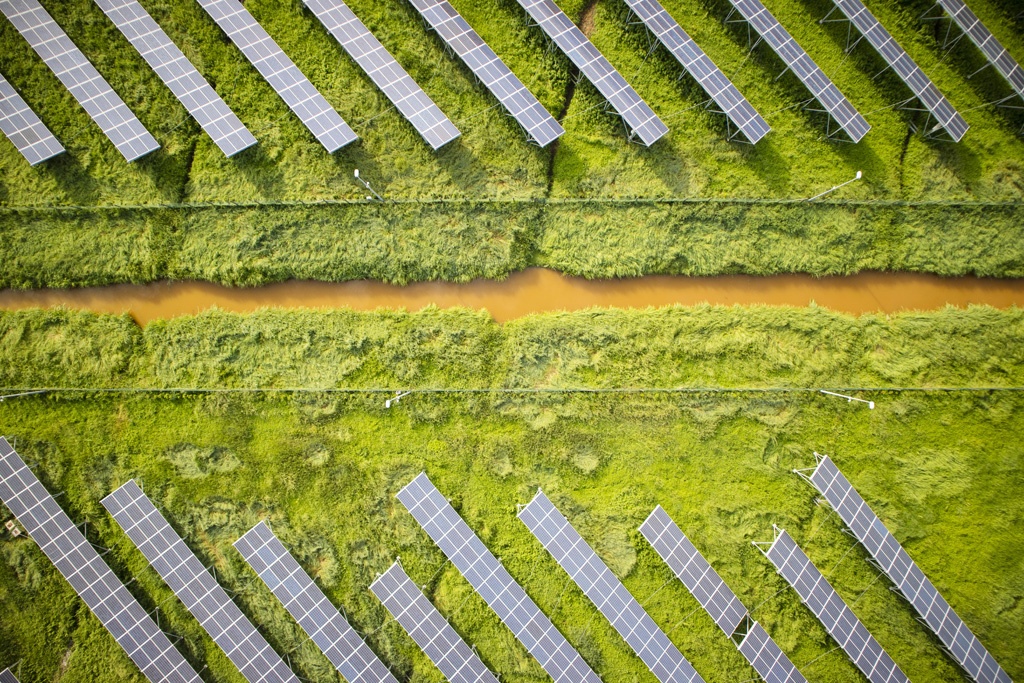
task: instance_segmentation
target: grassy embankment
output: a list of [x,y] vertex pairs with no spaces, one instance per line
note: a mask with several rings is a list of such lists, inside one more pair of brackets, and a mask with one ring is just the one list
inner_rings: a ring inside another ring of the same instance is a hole
[[[17,437],[18,448],[77,521],[89,520],[89,538],[113,550],[105,557],[147,607],[160,606],[163,627],[182,636],[181,648],[209,681],[239,681],[239,676],[103,511],[98,499],[128,478],[135,477],[276,647],[310,680],[335,680],[328,665],[229,545],[260,518],[265,518],[403,681],[440,681],[440,676],[365,588],[396,556],[503,681],[542,681],[541,671],[392,497],[398,488],[424,469],[605,681],[654,680],[513,514],[541,485],[709,681],[747,680],[750,668],[634,530],[656,503],[665,506],[812,681],[854,681],[856,672],[749,541],[770,539],[773,522],[791,531],[913,681],[965,681],[841,529],[837,519],[790,470],[813,462],[812,449],[830,453],[1012,676],[1024,676],[1022,538],[1020,430],[1024,429],[1024,396],[998,390],[955,393],[899,391],[873,394],[875,411],[808,392],[613,394],[553,393],[413,394],[389,412],[380,393],[180,394],[60,393],[0,403],[0,433]],[[546,388],[616,387],[1021,386],[1024,381],[1024,314],[980,308],[920,315],[846,317],[819,310],[705,308],[535,316],[498,326],[479,313],[429,310],[418,314],[272,313],[243,316],[215,313],[137,328],[129,319],[64,312],[0,314],[0,385],[77,387]],[[24,680],[131,680],[139,675],[29,540],[0,541],[0,665],[23,659]]]
[[[909,133],[910,116],[887,108],[907,95],[891,73],[872,80],[881,63],[865,45],[845,58],[845,29],[814,22],[828,10],[825,0],[776,0],[771,9],[875,127],[864,142],[851,146],[823,140],[824,121],[796,106],[808,95],[791,75],[772,81],[781,64],[763,45],[747,58],[745,33],[721,22],[727,11],[719,0],[667,0],[667,7],[767,118],[775,131],[755,148],[725,141],[723,122],[697,106],[706,98],[663,50],[648,57],[645,33],[628,23],[621,0],[598,0],[593,13],[592,39],[673,129],[650,150],[626,143],[619,120],[601,109],[596,91],[586,81],[573,88],[567,59],[550,49],[513,0],[454,3],[568,130],[557,146],[542,151],[526,143],[518,127],[424,27],[405,0],[354,0],[355,10],[465,134],[455,144],[433,154],[298,1],[247,3],[253,12],[363,139],[333,156],[327,155],[195,3],[143,2],[260,140],[259,146],[229,161],[222,156],[93,2],[73,0],[49,8],[165,148],[134,165],[127,165],[8,23],[0,22],[0,68],[71,151],[38,169],[29,168],[9,143],[0,143],[0,206],[35,208],[0,212],[0,286],[60,286],[184,277],[247,285],[289,278],[410,280],[496,278],[533,263],[591,277],[668,273],[779,272],[843,273],[875,268],[1020,277],[1024,142],[1013,134],[1021,122],[1015,113],[982,105],[1009,92],[990,69],[968,80],[982,58],[967,42],[944,59],[938,47],[942,31],[917,19],[928,3],[871,2],[871,7],[973,126],[961,145],[931,142]],[[980,0],[972,6],[1015,55],[1024,56],[1019,17],[996,0]],[[839,199],[898,202],[893,205],[831,204],[813,207],[777,202],[806,197],[850,177],[861,168],[866,181],[847,187]],[[389,199],[415,202],[385,207],[359,202],[364,193],[351,177],[355,166]],[[260,203],[299,202],[295,207],[194,208],[211,203]],[[112,210],[106,206],[169,205],[179,208]],[[584,4],[578,0],[562,6],[577,18]],[[736,198],[768,200],[767,204],[736,204]],[[321,201],[358,202],[341,206],[309,205]],[[920,206],[929,201],[955,202],[953,206]],[[963,205],[997,201],[1001,207]]]

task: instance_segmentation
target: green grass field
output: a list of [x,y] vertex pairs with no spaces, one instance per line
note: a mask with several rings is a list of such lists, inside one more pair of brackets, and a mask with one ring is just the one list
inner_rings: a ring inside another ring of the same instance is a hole
[[[543,673],[392,496],[419,471],[425,471],[606,682],[655,680],[514,515],[542,486],[709,682],[747,680],[753,672],[635,530],[656,503],[667,509],[812,681],[854,681],[859,675],[750,542],[771,539],[773,523],[789,529],[913,681],[966,680],[848,538],[837,519],[790,469],[813,464],[812,451],[829,452],[1010,674],[1024,676],[1021,546],[1021,461],[1017,437],[1024,426],[1024,396],[1001,388],[1022,385],[1024,314],[982,308],[892,317],[846,317],[817,309],[707,308],[533,316],[498,327],[483,315],[456,310],[401,314],[310,313],[210,314],[137,328],[126,318],[59,312],[0,313],[0,386],[94,388],[11,400],[0,404],[0,426],[77,521],[87,521],[91,540],[112,549],[107,560],[148,609],[159,605],[163,628],[182,636],[181,648],[208,681],[240,681],[238,674],[98,504],[107,492],[134,476],[275,646],[308,680],[336,680],[335,673],[229,545],[259,519],[266,519],[402,681],[441,681],[438,673],[366,589],[396,557],[504,681],[543,681]],[[23,680],[139,680],[139,674],[30,541],[5,538],[0,545],[0,664],[22,660]],[[818,386],[991,387],[967,392],[874,391],[875,411],[816,394]],[[549,389],[546,393],[415,393],[389,411],[372,388]],[[182,394],[181,388],[297,387],[311,392]],[[619,387],[704,388],[687,393],[581,393],[570,389]],[[180,389],[144,393],[96,392],[143,387]]]
[[[1010,93],[990,69],[968,80],[983,58],[966,40],[946,56],[939,50],[944,29],[918,19],[929,3],[870,2],[870,6],[973,126],[961,144],[932,142],[910,132],[915,116],[891,109],[907,95],[892,73],[871,79],[883,65],[865,44],[846,56],[844,27],[816,22],[829,8],[827,0],[773,0],[771,9],[874,126],[858,146],[828,141],[822,117],[799,108],[808,95],[791,74],[774,81],[782,64],[762,45],[748,55],[746,32],[723,21],[727,6],[720,0],[667,0],[666,6],[775,128],[757,147],[726,141],[723,121],[700,108],[705,96],[663,49],[649,55],[644,30],[629,24],[622,0],[599,0],[587,16],[592,40],[673,129],[649,150],[627,142],[620,122],[602,109],[596,90],[585,81],[574,87],[568,61],[551,48],[513,0],[454,3],[568,131],[558,144],[542,150],[528,144],[519,128],[461,63],[448,56],[405,0],[353,1],[354,10],[464,133],[458,141],[433,154],[299,1],[253,0],[247,6],[359,134],[362,141],[328,156],[194,1],[143,3],[260,140],[258,147],[226,160],[100,10],[88,0],[68,0],[48,8],[162,144],[164,149],[132,165],[126,163],[7,21],[0,23],[0,68],[69,149],[69,153],[33,170],[7,142],[0,143],[0,255],[7,266],[0,286],[60,286],[189,277],[245,285],[290,278],[412,280],[494,278],[535,263],[593,277],[664,273],[784,272],[839,273],[868,269],[918,270],[946,274],[1020,276],[1024,141],[1015,134],[1024,122],[1020,112],[985,105]],[[971,5],[1017,58],[1024,59],[1024,41],[1013,8],[991,0],[977,0]],[[366,194],[351,176],[356,167],[388,200],[433,202],[383,209],[372,205],[324,206],[309,202],[358,201]],[[839,204],[813,208],[772,202],[805,198],[853,176],[862,169],[866,179],[834,196]],[[155,211],[90,209],[172,204],[155,226]],[[845,204],[849,200],[912,202],[893,214],[886,206]],[[255,204],[247,210],[194,209],[212,202]],[[987,230],[1012,245],[985,255]],[[738,198],[770,201],[755,211],[727,203]],[[974,202],[1000,202],[990,217],[979,217]],[[937,224],[931,201],[951,202]],[[666,207],[654,199],[696,200],[697,204]],[[282,201],[300,203],[284,212],[261,205]],[[576,19],[584,7],[577,1],[563,6]],[[767,233],[772,249],[760,262]]]

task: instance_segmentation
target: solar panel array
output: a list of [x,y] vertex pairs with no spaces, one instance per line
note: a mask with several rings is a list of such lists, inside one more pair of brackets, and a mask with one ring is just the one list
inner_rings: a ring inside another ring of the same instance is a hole
[[399,563],[395,563],[371,584],[370,589],[381,601],[404,629],[451,683],[497,683],[497,678],[486,667],[477,655],[464,641],[409,577]]
[[451,50],[455,52],[478,78],[525,130],[530,140],[543,147],[564,134],[564,129],[454,8],[447,0],[410,0],[414,7]]
[[453,564],[536,659],[556,683],[601,683],[597,676],[497,559],[484,545],[423,472],[396,495]]
[[260,522],[235,542],[234,546],[266,585],[282,603],[296,621],[328,659],[349,683],[397,683],[393,675],[328,599],[264,522]]
[[12,671],[8,668],[0,672],[0,683],[20,683],[16,677]]
[[155,683],[201,683],[201,679],[127,589],[99,556],[97,552],[6,440],[0,436],[0,497],[41,549],[118,643],[149,680]]
[[304,4],[309,8],[349,55],[355,61],[433,149],[437,149],[458,137],[460,133],[456,127],[347,6],[340,0],[303,0]]
[[127,161],[132,161],[160,148],[159,144],[37,0],[0,0],[0,9],[101,129]]
[[980,683],[1010,683],[1011,679],[960,618],[846,478],[828,456],[823,456],[808,479],[829,503],[882,570],[957,661],[972,678]]
[[751,622],[747,611],[737,597],[659,504],[639,529],[644,536],[677,577],[695,597],[725,634],[731,638],[743,624],[750,624],[737,647],[764,680],[769,683],[806,683],[805,679],[779,647],[757,622]]
[[905,682],[910,681],[874,638],[786,531],[777,529],[776,537],[765,554],[776,567],[780,575],[795,589],[803,603],[811,610],[833,638],[847,654],[860,671],[873,683]]
[[7,80],[0,74],[0,129],[30,164],[35,165],[64,152],[64,148]]
[[645,146],[649,146],[666,134],[669,129],[608,61],[552,0],[517,0],[521,5],[546,34],[596,88],[615,111],[622,117],[630,131],[630,137],[639,139]]
[[302,73],[242,4],[237,0],[197,0],[205,10],[328,152],[333,152],[357,139],[356,134]]
[[848,100],[788,32],[768,10],[760,0],[729,0],[734,7],[803,83],[811,93],[847,134],[853,142],[858,142],[870,131],[870,126]]
[[535,497],[519,511],[518,516],[573,580],[577,584],[660,681],[704,681],[701,677],[631,594],[541,490]]
[[136,0],[94,0],[187,110],[226,155],[230,156],[257,143],[255,138],[160,27]]
[[980,49],[987,59],[1009,83],[1019,96],[1024,97],[1024,70],[972,11],[967,7],[963,0],[938,0],[940,4],[976,46]]
[[750,143],[756,143],[771,130],[767,123],[725,75],[668,13],[657,0],[626,0],[629,7],[652,33],[673,55],[710,96],[721,110]]
[[171,589],[250,683],[269,683],[283,681],[298,683],[298,679],[244,615],[134,481],[130,480],[101,501],[104,506]]
[[860,0],[833,0],[836,6],[868,41],[910,89],[921,103],[947,132],[954,141],[961,141],[969,126],[946,98]]

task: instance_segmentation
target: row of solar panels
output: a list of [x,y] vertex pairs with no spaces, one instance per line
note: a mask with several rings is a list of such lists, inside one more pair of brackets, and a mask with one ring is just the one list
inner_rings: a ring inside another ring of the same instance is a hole
[[[199,677],[125,588],[6,440],[0,437],[0,497],[89,607],[151,681],[199,681]],[[297,681],[296,677],[224,591],[135,482],[131,480],[101,501],[119,525],[249,682]],[[600,682],[596,674],[486,547],[424,473],[419,475],[396,495],[453,564],[557,683]],[[704,679],[541,490],[517,515],[661,682],[699,683]],[[1009,683],[1009,678],[829,459],[820,455],[815,469],[798,472],[817,488],[888,577],[972,679],[981,683]],[[395,683],[395,678],[263,521],[235,542],[237,550],[346,680],[353,682]],[[660,505],[640,526],[640,532],[766,683],[805,683],[805,678]],[[788,534],[778,528],[773,542],[755,543],[871,683],[906,683],[906,676]],[[396,562],[369,587],[450,682],[497,682],[496,678]]]
[[[0,8],[129,162],[160,148],[158,143],[37,0],[0,0]],[[137,0],[94,0],[228,157],[258,142]],[[358,137],[238,0],[197,0],[328,152],[334,152]],[[324,26],[434,150],[457,138],[461,133],[341,0],[302,0]],[[421,16],[525,130],[530,140],[544,147],[565,131],[447,0],[410,0]],[[528,14],[601,94],[628,127],[630,138],[649,146],[668,132],[667,126],[552,0],[518,0]],[[626,0],[630,9],[702,87],[741,137],[754,144],[771,131],[768,123],[656,0]],[[858,142],[871,130],[867,122],[759,0],[730,0],[734,8],[778,55],[852,141]],[[942,129],[958,142],[969,128],[963,118],[859,0],[834,0],[837,8],[875,48],[937,122],[927,133]],[[32,165],[65,151],[62,146],[5,79],[0,75],[0,128]],[[943,7],[1023,98],[1024,71],[961,0],[940,0]]]

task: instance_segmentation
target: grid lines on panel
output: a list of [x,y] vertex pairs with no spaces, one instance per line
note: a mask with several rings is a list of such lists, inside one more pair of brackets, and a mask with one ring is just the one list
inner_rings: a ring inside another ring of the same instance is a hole
[[447,0],[410,0],[413,6],[450,49],[454,51],[527,133],[530,140],[543,147],[564,134],[565,130],[455,9]]
[[689,74],[696,80],[733,124],[749,142],[756,143],[770,131],[770,127],[729,79],[668,13],[658,0],[626,0],[629,7],[652,33],[672,54]]
[[378,598],[423,651],[451,683],[497,683],[497,678],[486,667],[480,659],[408,576],[399,562],[395,563],[371,584],[370,589]]
[[0,74],[0,129],[29,163],[33,166],[64,152],[64,148],[8,81]]
[[129,163],[158,149],[160,145],[37,0],[0,0],[0,9]]
[[0,672],[0,683],[19,683],[19,681],[11,670],[8,668]]
[[877,566],[882,570],[957,661],[972,678],[980,683],[1009,683],[1011,679],[956,613],[846,478],[828,456],[822,456],[813,472],[808,478],[872,557]]
[[1008,82],[1018,95],[1024,98],[1024,70],[987,28],[967,6],[963,0],[939,0],[940,4],[970,39],[982,52],[988,60]]
[[750,622],[748,612],[736,596],[663,508],[659,504],[639,529],[658,554],[727,636],[731,639],[745,623],[750,626],[737,647],[764,680],[769,683],[806,683],[804,678],[788,658],[757,622]]
[[203,683],[197,674],[102,559],[97,552],[6,440],[0,436],[0,497],[35,542],[147,678],[154,683]]
[[517,0],[530,16],[563,53],[575,64],[625,122],[632,138],[637,138],[646,146],[650,146],[668,132],[668,128],[631,86],[552,0]]
[[96,3],[127,39],[225,155],[230,156],[255,144],[255,138],[160,27],[136,0],[95,0]]
[[299,682],[296,677],[211,575],[134,481],[130,480],[101,501],[104,506],[185,606],[250,683]]
[[853,142],[858,142],[870,131],[870,126],[866,121],[805,51],[759,0],[730,0],[733,6],[801,81],[825,110],[842,128]]
[[641,532],[656,551],[727,636],[731,636],[737,629],[748,614],[746,608],[659,504],[639,528]]
[[779,574],[795,589],[801,600],[812,612],[858,668],[873,683],[908,683],[908,679],[814,565],[785,530],[777,530],[775,539],[764,553],[777,569]]
[[327,151],[332,153],[357,139],[356,134],[241,3],[237,0],[197,0],[204,9]]
[[398,498],[446,556],[556,683],[601,683],[598,677],[496,558],[484,545],[423,472],[397,494]]
[[739,650],[766,683],[807,683],[805,678],[758,622],[752,622],[746,634],[737,646]]
[[538,491],[534,499],[519,511],[518,516],[529,529],[607,619],[661,683],[704,681],[648,614],[542,491]]
[[304,4],[311,10],[327,30],[433,149],[438,149],[459,136],[460,132],[439,108],[401,66],[342,0],[303,0]]
[[396,679],[331,602],[274,534],[265,522],[260,522],[235,542],[234,546],[321,651],[349,683],[396,683]]
[[970,127],[948,100],[905,51],[860,0],[833,0],[836,6],[888,64],[922,104],[954,141],[960,141]]

